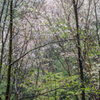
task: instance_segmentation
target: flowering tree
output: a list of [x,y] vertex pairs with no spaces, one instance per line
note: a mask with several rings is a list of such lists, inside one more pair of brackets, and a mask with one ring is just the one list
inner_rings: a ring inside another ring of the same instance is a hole
[[82,99],[83,100],[87,99],[92,100],[99,100],[99,58],[100,54],[99,50],[100,46],[99,31],[99,16],[100,18],[99,11],[99,0],[88,0],[90,1],[84,0],[28,0],[22,1],[24,0],[0,0],[1,7],[0,24],[0,36],[1,46],[0,51],[1,49],[0,58],[0,90],[1,88],[0,94],[2,99],[9,100],[22,100],[26,99],[28,100],[33,99],[54,100],[78,100]]

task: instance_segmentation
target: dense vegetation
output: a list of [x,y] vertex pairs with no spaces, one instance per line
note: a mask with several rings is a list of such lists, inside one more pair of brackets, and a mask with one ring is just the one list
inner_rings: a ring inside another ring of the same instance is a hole
[[100,64],[100,25],[100,12],[99,14],[100,9],[99,4],[100,4],[100,0],[0,0],[0,59],[0,100],[100,100],[100,68],[99,70]]

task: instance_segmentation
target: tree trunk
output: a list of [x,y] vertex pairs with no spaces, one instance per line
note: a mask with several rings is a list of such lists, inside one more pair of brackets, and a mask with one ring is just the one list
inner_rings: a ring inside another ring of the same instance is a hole
[[9,53],[8,62],[8,66],[7,79],[7,84],[6,91],[5,100],[8,100],[9,98],[10,86],[10,82],[11,72],[11,68],[12,54],[12,34],[13,20],[13,7],[12,9],[13,4],[13,0],[11,0],[10,5],[10,31],[9,44]]
[[83,74],[83,68],[82,64],[81,51],[80,39],[79,28],[78,18],[77,7],[77,3],[76,5],[75,0],[73,0],[74,11],[76,20],[76,24],[77,34],[77,42],[78,48],[77,46],[78,50],[78,59],[79,61],[80,73],[81,82],[82,86],[81,84],[82,92],[82,100],[85,100],[85,93],[84,89],[85,87],[83,81],[84,83]]

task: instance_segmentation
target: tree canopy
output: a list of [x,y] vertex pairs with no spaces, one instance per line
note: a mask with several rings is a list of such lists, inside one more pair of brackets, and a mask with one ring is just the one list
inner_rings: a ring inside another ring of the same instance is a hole
[[100,41],[100,16],[99,12],[100,10],[99,3],[100,5],[100,0],[0,0],[0,100],[100,100]]

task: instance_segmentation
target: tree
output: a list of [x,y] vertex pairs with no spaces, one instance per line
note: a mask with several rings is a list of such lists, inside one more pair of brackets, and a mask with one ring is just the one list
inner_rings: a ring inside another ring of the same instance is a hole
[[13,24],[13,0],[11,0],[10,5],[10,31],[9,44],[9,51],[8,64],[9,64],[8,67],[7,80],[7,84],[6,93],[5,100],[8,100],[9,98],[10,84],[11,73],[11,69],[12,55],[12,38],[13,30],[12,32]]
[[[1,77],[0,90],[0,95],[2,99],[8,100],[12,99],[17,100],[25,99],[30,100],[41,99],[60,100],[58,99],[79,100],[91,99],[98,100],[99,98],[99,77],[98,79],[99,73],[99,54],[100,56],[99,47],[99,23],[96,22],[99,20],[98,7],[99,1],[90,1],[86,2],[85,0],[71,0],[44,0],[43,2],[30,0],[29,1],[25,0],[26,1],[20,0],[10,0],[4,0],[0,2],[2,6],[1,10],[2,14],[0,18],[1,18],[0,28],[1,36],[0,40],[1,46],[0,51],[1,49],[0,57],[1,61],[0,64],[1,72],[0,79]],[[8,70],[8,75],[7,73]]]
[[81,88],[83,89],[82,92],[82,100],[85,100],[85,94],[84,87],[85,89],[84,85],[83,72],[83,67],[82,63],[81,50],[80,39],[79,26],[78,19],[77,6],[77,2],[76,4],[75,0],[73,0],[74,9],[76,21],[76,25],[77,33],[77,44],[78,48],[77,46],[78,50],[78,57],[79,61],[80,73],[81,80],[82,84]]

